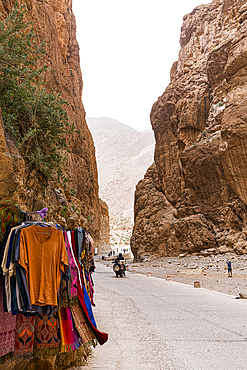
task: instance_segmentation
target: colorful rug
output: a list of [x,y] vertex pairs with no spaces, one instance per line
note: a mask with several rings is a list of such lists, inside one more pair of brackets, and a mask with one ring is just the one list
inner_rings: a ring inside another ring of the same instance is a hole
[[94,340],[96,337],[91,328],[85,316],[79,303],[75,303],[71,309],[72,314],[75,324],[75,326],[84,344]]
[[74,325],[73,318],[72,319],[71,309],[68,307],[64,307],[58,310],[60,329],[61,348],[60,349],[61,353],[66,352],[73,351],[79,347],[82,343],[82,341]]
[[20,313],[17,315],[16,322],[16,326],[15,347],[15,354],[32,354],[33,350],[34,341],[35,321],[35,316],[24,316],[24,315]]
[[15,343],[16,321],[16,316],[12,316],[12,315],[13,314],[4,312],[3,305],[3,290],[2,281],[0,281],[0,357],[5,355],[10,352],[14,352]]
[[51,317],[45,314],[37,314],[35,321],[35,331],[34,354],[36,355],[38,354],[44,356],[51,356],[59,353],[58,325],[58,314],[56,310]]

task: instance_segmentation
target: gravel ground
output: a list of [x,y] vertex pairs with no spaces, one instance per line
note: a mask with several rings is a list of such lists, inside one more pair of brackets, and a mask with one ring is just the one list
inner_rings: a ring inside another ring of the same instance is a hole
[[[223,255],[199,256],[169,257],[164,257],[155,259],[150,257],[146,259],[143,263],[134,263],[128,259],[128,271],[134,273],[148,274],[149,272],[153,276],[166,279],[170,275],[172,281],[174,281],[192,285],[197,281],[199,281],[202,288],[213,290],[239,297],[239,294],[247,296],[247,256],[244,255],[240,256],[228,253]],[[227,260],[231,260],[232,264],[232,278],[228,278]],[[99,259],[99,261],[111,266],[111,261],[103,261]]]

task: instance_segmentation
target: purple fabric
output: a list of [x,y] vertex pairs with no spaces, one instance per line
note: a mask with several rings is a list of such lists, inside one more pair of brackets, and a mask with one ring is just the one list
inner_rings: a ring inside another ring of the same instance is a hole
[[76,266],[71,250],[69,243],[68,237],[66,232],[64,232],[64,236],[66,249],[68,254],[68,258],[71,271],[71,298],[76,297],[77,297],[77,270]]
[[40,211],[37,211],[37,212],[42,218],[43,219],[48,216],[47,215],[48,208],[44,208]]

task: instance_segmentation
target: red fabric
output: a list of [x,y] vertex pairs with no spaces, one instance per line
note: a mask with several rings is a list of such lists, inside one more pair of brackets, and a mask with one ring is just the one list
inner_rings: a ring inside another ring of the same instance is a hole
[[[80,283],[78,275],[77,274],[77,279],[78,297],[81,307],[96,337],[101,346],[102,345],[108,340],[108,334],[106,333],[100,332],[92,323],[89,317],[84,298],[84,293],[80,285]],[[72,245],[77,264],[79,267],[79,269],[82,277],[82,275],[81,266],[78,261],[75,248],[75,244],[74,231],[72,231],[71,234]]]
[[66,352],[73,351],[79,347],[82,343],[82,339],[80,338],[78,333],[74,325],[73,326],[73,321],[71,311],[72,310],[68,307],[64,307],[59,310],[60,325],[61,347],[61,351],[62,353]]
[[3,305],[3,287],[1,279],[0,280],[0,357],[7,354],[7,353],[15,351],[14,350],[15,343],[16,323],[16,316],[12,316],[12,314],[10,313],[4,312]]
[[24,316],[24,315],[20,313],[17,316],[16,323],[16,327],[15,348],[15,353],[18,354],[29,353],[30,355],[33,351],[34,340],[35,324],[35,316]]
[[79,301],[81,305],[83,311],[97,339],[101,346],[102,345],[108,340],[108,334],[106,333],[101,332],[97,329],[94,326],[91,322],[89,318],[87,310],[84,299],[84,294],[82,290],[78,279],[77,283],[78,287],[78,295]]

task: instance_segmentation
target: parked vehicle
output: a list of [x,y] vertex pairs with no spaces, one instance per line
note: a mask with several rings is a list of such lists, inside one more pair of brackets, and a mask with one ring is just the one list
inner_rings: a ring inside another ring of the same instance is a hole
[[125,272],[127,268],[126,261],[123,259],[118,259],[118,258],[112,263],[114,263],[113,268],[114,273],[115,271],[116,277],[121,276],[119,277],[123,277],[125,276]]

